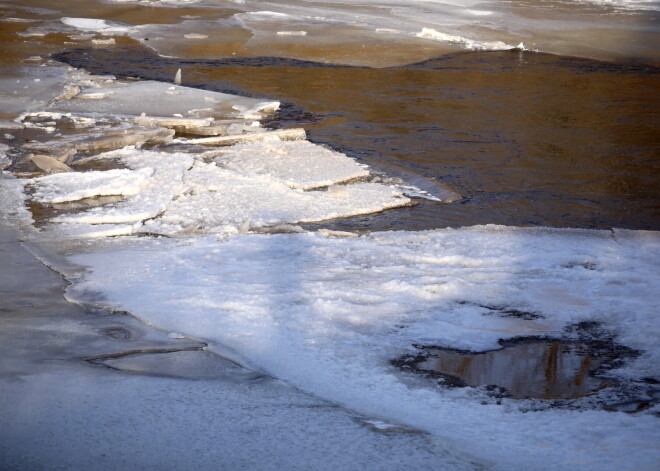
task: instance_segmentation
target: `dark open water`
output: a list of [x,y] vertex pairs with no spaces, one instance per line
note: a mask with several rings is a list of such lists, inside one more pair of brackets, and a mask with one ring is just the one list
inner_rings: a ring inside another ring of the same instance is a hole
[[519,51],[459,53],[403,67],[380,69],[338,66],[283,59],[259,58],[214,60],[186,60],[161,58],[139,45],[106,49],[79,49],[62,52],[55,58],[96,73],[171,81],[177,68],[182,68],[184,85],[280,100],[284,106],[273,126],[305,126],[312,141],[330,145],[386,173],[401,176],[429,191],[437,184],[449,186],[463,197],[452,204],[424,202],[414,208],[336,222],[334,227],[380,229],[421,229],[491,223],[513,225],[600,228],[660,229],[660,69],[647,65],[609,63]]

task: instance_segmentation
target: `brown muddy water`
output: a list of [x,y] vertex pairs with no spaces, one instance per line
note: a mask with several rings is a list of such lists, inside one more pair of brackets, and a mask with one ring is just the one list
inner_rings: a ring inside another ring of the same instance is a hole
[[660,229],[660,69],[650,65],[611,63],[519,51],[455,53],[408,66],[377,68],[338,66],[277,58],[234,58],[218,60],[163,59],[142,46],[119,46],[111,48],[75,49],[54,56],[58,59],[95,73],[170,81],[178,68],[182,68],[184,85],[280,100],[284,107],[272,127],[306,127],[310,139],[347,153],[384,174],[397,176],[430,192],[439,185],[453,188],[463,198],[448,205],[425,201],[411,209],[334,222],[331,226],[344,229],[421,229],[491,223],[511,225],[598,228]]
[[429,371],[449,376],[456,382],[460,382],[467,386],[495,385],[506,390],[511,397],[519,399],[529,398],[548,399],[572,399],[581,397],[614,383],[594,376],[590,374],[604,362],[604,358],[597,358],[575,345],[562,343],[558,341],[542,341],[530,343],[519,343],[499,350],[473,354],[437,349],[428,349],[429,356],[416,367],[421,371]]
[[640,353],[616,343],[615,338],[603,331],[597,324],[568,328],[579,333],[578,339],[517,338],[505,341],[500,340],[501,348],[483,352],[473,352],[440,347],[416,345],[416,353],[407,354],[391,361],[392,365],[404,371],[416,374],[436,382],[444,388],[483,387],[495,398],[530,399],[557,407],[576,407],[637,412],[657,403],[657,381],[651,377],[633,381],[618,381],[607,375],[608,371],[620,367]]

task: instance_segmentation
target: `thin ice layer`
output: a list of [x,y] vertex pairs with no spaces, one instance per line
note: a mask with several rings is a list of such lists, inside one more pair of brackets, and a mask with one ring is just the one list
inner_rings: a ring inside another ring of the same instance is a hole
[[60,216],[54,219],[55,222],[82,224],[121,224],[138,222],[155,217],[166,209],[173,198],[183,192],[186,188],[183,180],[184,174],[193,164],[193,157],[186,153],[162,153],[150,151],[138,151],[128,148],[122,150],[102,154],[100,158],[120,158],[130,168],[137,172],[144,172],[144,169],[153,169],[153,174],[149,179],[149,183],[135,196],[117,203],[91,209],[77,214]]
[[[582,321],[597,321],[618,332],[618,341],[644,352],[624,373],[636,376],[657,376],[660,363],[657,286],[660,281],[660,235],[636,232],[611,234],[603,231],[539,230],[488,226],[470,229],[442,230],[419,233],[383,233],[355,239],[327,238],[317,234],[236,237],[223,242],[209,238],[182,245],[164,242],[156,248],[76,256],[73,261],[90,267],[84,281],[75,291],[101,292],[109,302],[167,330],[200,337],[235,350],[252,363],[303,390],[364,413],[417,427],[483,458],[492,469],[555,469],[614,470],[653,470],[657,464],[660,432],[653,414],[630,415],[600,411],[585,412],[551,409],[540,412],[520,412],[514,403],[482,405],[480,393],[472,390],[443,390],[419,382],[409,383],[388,364],[417,341],[458,348],[489,349],[498,338],[541,333],[555,334],[567,325]],[[499,306],[533,312],[542,317],[535,321],[499,317],[482,306]]]
[[43,203],[58,203],[74,201],[91,197],[117,195],[131,196],[136,195],[143,189],[154,172],[153,168],[148,167],[133,171],[124,168],[105,171],[96,171],[77,173],[62,173],[36,178],[32,182],[36,189],[32,196],[33,200]]
[[[86,89],[71,99],[57,103],[50,108],[53,111],[137,117],[144,113],[148,116],[162,117],[179,115],[185,117],[193,116],[195,110],[210,108],[215,117],[241,116],[241,109],[250,111],[267,105],[261,100],[237,96],[154,81],[141,81],[129,84],[98,88]],[[271,109],[275,107],[276,102],[270,102]]]
[[216,162],[223,167],[244,175],[267,175],[293,188],[310,189],[326,186],[362,177],[369,177],[369,172],[346,155],[332,151],[308,141],[295,141],[291,142],[253,143],[237,145],[232,147],[220,157],[216,158]]
[[291,223],[309,222],[376,212],[409,204],[410,200],[391,187],[372,183],[341,186],[332,186],[326,191],[305,192],[298,189],[294,189],[267,176],[245,176],[229,170],[219,168],[214,164],[197,163],[186,175],[185,182],[190,190],[172,202],[161,216],[145,225],[144,230],[155,233],[174,234],[184,231],[221,232],[233,233],[245,229]]

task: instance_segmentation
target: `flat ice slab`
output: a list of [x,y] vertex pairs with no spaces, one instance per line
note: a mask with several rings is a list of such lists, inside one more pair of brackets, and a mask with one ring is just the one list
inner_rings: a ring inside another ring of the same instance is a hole
[[153,174],[153,168],[146,167],[136,171],[125,169],[117,169],[105,171],[98,171],[75,173],[63,173],[36,178],[32,183],[36,189],[32,197],[35,201],[43,203],[58,203],[74,201],[86,198],[101,196],[116,195],[132,196],[139,194],[147,184],[148,180]]
[[78,95],[69,100],[59,102],[53,105],[49,110],[63,112],[71,112],[79,114],[93,114],[137,117],[144,113],[148,116],[155,116],[159,117],[180,115],[184,117],[195,117],[195,110],[210,109],[215,117],[240,117],[246,112],[251,112],[251,119],[261,111],[271,112],[277,109],[276,102],[266,102],[271,105],[269,109],[263,100],[243,97],[154,81],[142,81],[123,85],[85,89]]
[[372,183],[332,186],[326,191],[303,191],[294,189],[267,176],[259,177],[244,176],[232,171],[219,168],[214,164],[198,163],[186,176],[186,183],[190,190],[172,202],[160,217],[145,224],[144,230],[148,232],[174,235],[178,233],[201,232],[219,232],[234,233],[252,228],[317,221],[377,212],[390,208],[408,205],[410,201],[399,191],[389,186]]
[[[98,155],[93,160],[114,159],[126,165],[128,169],[63,174],[44,177],[30,181],[36,190],[32,198],[43,203],[56,203],[97,196],[124,195],[123,200],[76,213],[57,216],[52,222],[65,224],[74,229],[72,236],[88,234],[95,237],[107,233],[99,227],[85,231],[83,225],[120,225],[119,234],[113,229],[108,235],[121,235],[135,231],[171,235],[212,232],[233,234],[253,228],[318,221],[371,213],[408,205],[410,200],[394,187],[376,183],[362,183],[346,185],[333,184],[323,191],[305,191],[299,186],[317,186],[369,174],[366,170],[343,155],[329,151],[310,143],[303,146],[288,146],[297,143],[269,142],[244,147],[236,153],[243,157],[252,148],[257,158],[278,150],[283,152],[281,163],[263,163],[279,179],[267,174],[261,174],[248,165],[244,171],[219,168],[214,162],[204,163],[201,156],[183,152],[168,153],[127,148]],[[303,166],[308,156],[319,173],[315,181]],[[285,149],[293,149],[293,164],[287,164]],[[242,162],[256,163],[247,156]],[[329,162],[325,165],[321,161],[327,158]],[[309,151],[318,153],[315,158]],[[331,167],[337,162],[336,171]]]
[[309,189],[322,187],[362,177],[369,177],[369,172],[354,160],[341,153],[335,152],[307,141],[295,141],[293,142],[280,142],[236,145],[214,160],[218,165],[245,175],[267,175],[293,188]]
[[[127,150],[107,153],[108,158],[119,157],[127,165],[134,170],[133,174],[137,176],[152,173],[148,185],[144,185],[139,193],[120,202],[96,208],[76,214],[56,217],[55,222],[81,224],[122,224],[140,222],[157,216],[167,208],[173,198],[185,191],[186,187],[183,181],[184,173],[193,165],[193,158],[187,153],[162,153],[150,151],[135,151]],[[97,186],[94,191],[99,191]]]

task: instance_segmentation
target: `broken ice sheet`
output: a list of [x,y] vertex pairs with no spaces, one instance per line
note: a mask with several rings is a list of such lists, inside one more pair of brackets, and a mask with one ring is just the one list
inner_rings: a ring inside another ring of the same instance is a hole
[[138,222],[155,217],[163,211],[174,197],[182,193],[187,188],[183,180],[185,171],[192,166],[193,158],[190,154],[182,153],[164,153],[149,151],[140,151],[129,148],[102,154],[97,158],[118,158],[131,169],[143,172],[147,169],[153,169],[153,173],[149,179],[149,183],[135,196],[114,204],[98,207],[77,214],[60,216],[54,219],[55,222],[83,224],[121,224]]
[[244,175],[267,175],[293,188],[310,189],[327,186],[363,177],[369,176],[369,172],[353,160],[345,155],[325,148],[307,141],[290,141],[284,142],[250,143],[236,145],[214,160],[218,165]]
[[[184,116],[193,116],[194,110],[212,108],[213,117],[236,117],[241,114],[235,107],[246,110],[250,110],[263,104],[263,100],[241,97],[233,95],[181,86],[176,86],[167,83],[154,81],[142,81],[138,82],[107,87],[87,89],[71,99],[54,104],[50,109],[54,111],[96,115],[113,115],[137,117],[144,113],[148,116],[162,117],[179,115]],[[103,93],[103,97],[91,100],[81,98],[88,94],[96,94]]]
[[117,195],[131,196],[136,195],[143,189],[154,172],[153,168],[147,167],[135,171],[124,169],[117,169],[105,171],[97,171],[73,173],[65,173],[46,176],[34,179],[32,183],[35,188],[32,200],[42,203],[60,203],[74,201],[91,197]]
[[236,233],[250,228],[304,222],[310,222],[377,212],[390,208],[405,206],[411,201],[392,187],[371,183],[341,186],[330,186],[327,191],[306,192],[291,188],[267,176],[244,176],[229,170],[218,168],[214,163],[208,164],[198,162],[186,175],[185,181],[191,190],[172,202],[160,217],[145,224],[143,231],[170,235],[189,232],[209,232]]
[[141,127],[125,127],[118,129],[111,130],[103,129],[92,132],[89,131],[82,135],[67,136],[45,142],[38,142],[26,144],[23,148],[29,150],[44,152],[62,151],[71,149],[81,152],[97,152],[117,149],[128,146],[137,145],[141,145],[146,142],[157,143],[168,143],[174,135],[174,131],[163,128],[146,129]]

